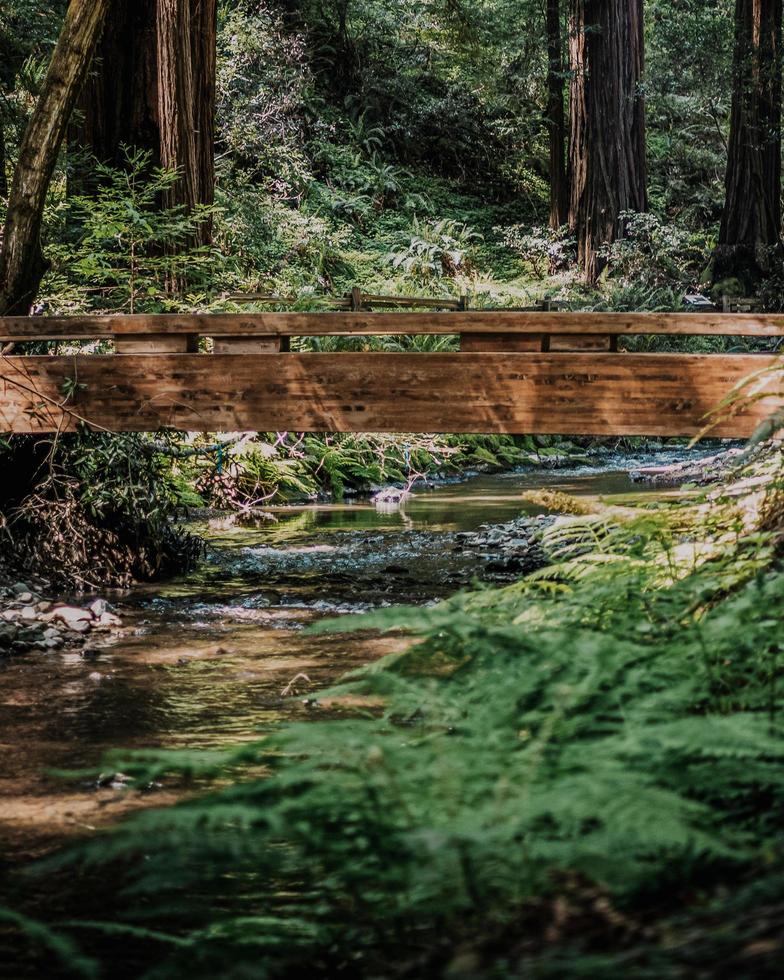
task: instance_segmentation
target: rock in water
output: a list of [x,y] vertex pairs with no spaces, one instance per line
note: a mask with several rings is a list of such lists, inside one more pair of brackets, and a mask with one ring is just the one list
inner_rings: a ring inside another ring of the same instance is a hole
[[78,632],[83,632],[89,629],[93,618],[92,613],[88,610],[77,607],[69,606],[61,606],[46,614],[41,617],[46,622],[57,620],[63,622],[68,628]]

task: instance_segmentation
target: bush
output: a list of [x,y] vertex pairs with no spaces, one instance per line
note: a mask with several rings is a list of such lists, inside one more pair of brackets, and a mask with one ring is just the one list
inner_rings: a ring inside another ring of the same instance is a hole
[[187,569],[201,552],[200,541],[177,528],[174,522],[181,510],[183,488],[173,475],[171,463],[150,439],[134,434],[122,435],[84,434],[60,437],[54,444],[16,437],[4,451],[6,465],[16,474],[16,482],[5,484],[0,502],[6,562],[20,572],[39,573],[66,587],[88,590],[107,585],[127,587],[135,580],[145,580]]
[[687,231],[670,222],[665,222],[655,215],[623,211],[620,217],[624,225],[624,236],[604,248],[601,253],[608,263],[604,276],[626,286],[654,288],[683,288],[698,285],[704,277],[710,254],[709,245],[704,235]]
[[60,218],[68,227],[63,241],[55,250],[55,278],[45,284],[57,293],[73,291],[94,311],[107,310],[129,313],[179,311],[193,307],[195,292],[212,290],[223,262],[214,249],[198,244],[203,225],[212,223],[218,209],[212,206],[198,206],[190,212],[183,206],[161,207],[160,201],[179,179],[177,171],[152,166],[150,153],[125,147],[126,166],[116,169],[95,162],[96,190],[92,196],[73,196],[63,210]]
[[459,273],[468,274],[472,267],[472,250],[481,237],[470,227],[450,219],[444,219],[435,222],[421,221],[415,217],[413,224],[413,234],[406,237],[401,235],[402,247],[387,256],[387,261],[396,269],[400,269],[413,278],[424,281],[436,278],[453,278]]
[[514,225],[505,229],[498,229],[502,234],[504,243],[518,255],[530,268],[534,276],[539,280],[566,269],[576,261],[576,243],[565,226],[554,230],[546,226],[535,226],[528,228],[522,225]]

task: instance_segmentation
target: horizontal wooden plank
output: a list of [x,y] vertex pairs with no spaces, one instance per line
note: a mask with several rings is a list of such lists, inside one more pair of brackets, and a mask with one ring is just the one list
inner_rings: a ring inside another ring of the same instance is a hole
[[542,335],[513,333],[484,333],[464,333],[460,335],[460,350],[464,352],[488,352],[492,351],[529,352],[542,352]]
[[198,337],[191,334],[163,334],[122,335],[114,338],[115,354],[153,354],[176,353],[194,353],[198,351]]
[[53,317],[0,317],[0,342],[63,339],[90,339],[127,334],[187,333],[210,337],[225,335],[337,336],[484,333],[611,335],[653,334],[770,337],[784,336],[784,314],[769,315],[712,313],[659,314],[655,313],[585,313],[494,311],[449,312],[378,313],[366,312],[271,313]]
[[274,352],[289,351],[289,338],[284,338],[278,335],[261,337],[233,336],[223,336],[215,338],[213,342],[213,353],[218,354],[252,354],[266,352]]
[[[776,357],[750,355],[487,353],[481,354],[312,353],[308,354],[67,356],[7,357],[0,361],[0,432],[45,432],[74,428],[79,418],[114,431],[144,431],[167,427],[184,430],[222,431],[255,430],[405,432],[449,432],[691,436],[700,430],[704,418],[736,382],[758,369],[780,363]],[[774,393],[716,429],[716,435],[747,437],[760,420],[782,404]],[[64,391],[73,393],[64,405]]]
[[617,342],[617,336],[589,334],[554,334],[549,337],[549,352],[597,352],[614,350]]

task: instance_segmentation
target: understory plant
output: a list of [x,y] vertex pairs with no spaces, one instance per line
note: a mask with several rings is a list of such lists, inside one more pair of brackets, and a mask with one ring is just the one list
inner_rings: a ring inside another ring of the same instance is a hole
[[123,586],[186,569],[202,551],[198,540],[176,526],[188,488],[176,481],[169,461],[154,440],[136,434],[116,435],[80,433],[60,436],[54,441],[16,437],[2,450],[4,466],[15,475],[4,484],[0,502],[0,530],[4,560],[19,573],[39,573],[70,589],[89,590],[107,586]]
[[63,212],[64,239],[55,249],[55,272],[48,286],[66,294],[74,290],[84,306],[93,310],[111,310],[130,314],[146,312],[176,312],[189,308],[214,287],[222,256],[213,248],[202,243],[203,231],[217,215],[217,207],[200,204],[189,210],[183,205],[165,206],[166,196],[181,177],[177,170],[153,166],[150,152],[124,147],[124,165],[114,169],[95,160],[91,179],[95,186],[91,193],[72,196]]
[[[181,468],[183,477],[192,482],[201,499],[215,506],[243,509],[264,504],[288,502],[326,495],[338,501],[348,494],[369,493],[390,482],[408,490],[419,480],[453,475],[473,469],[498,470],[541,462],[531,438],[500,436],[441,436],[429,434],[339,434],[249,433],[231,443],[217,456],[214,451],[206,452]],[[411,350],[403,338],[390,338],[384,349]]]

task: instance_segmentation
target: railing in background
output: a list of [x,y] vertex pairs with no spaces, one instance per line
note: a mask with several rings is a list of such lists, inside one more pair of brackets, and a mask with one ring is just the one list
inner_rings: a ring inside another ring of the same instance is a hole
[[[5,356],[0,363],[0,432],[46,432],[68,430],[83,422],[114,431],[168,428],[211,431],[247,430],[540,433],[602,435],[694,435],[702,430],[705,418],[739,381],[753,372],[777,365],[778,359],[768,353],[720,354],[628,353],[618,349],[624,338],[636,335],[784,338],[784,315],[701,313],[661,314],[459,311],[447,312],[363,312],[0,318],[0,343],[111,339],[118,355],[84,353]],[[290,353],[291,337],[422,335],[458,335],[459,353]],[[780,393],[771,389],[717,425],[714,435],[747,437],[761,420],[781,406]],[[213,353],[198,353],[201,337],[210,339]]]

